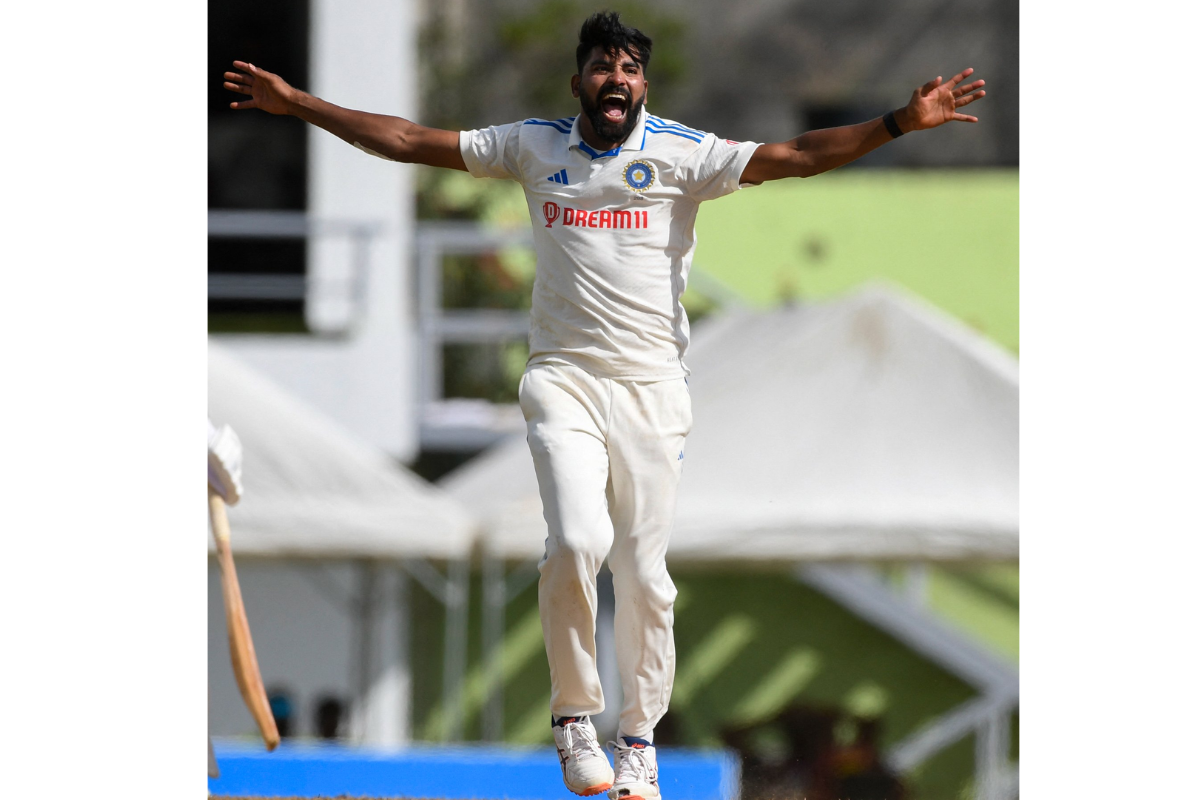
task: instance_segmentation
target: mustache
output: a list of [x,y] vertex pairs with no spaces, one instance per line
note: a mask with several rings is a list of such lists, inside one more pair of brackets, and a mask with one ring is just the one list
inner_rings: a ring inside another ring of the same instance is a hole
[[606,96],[615,94],[623,98],[628,104],[632,99],[631,92],[627,89],[622,87],[605,85],[597,94],[597,99],[605,98]]

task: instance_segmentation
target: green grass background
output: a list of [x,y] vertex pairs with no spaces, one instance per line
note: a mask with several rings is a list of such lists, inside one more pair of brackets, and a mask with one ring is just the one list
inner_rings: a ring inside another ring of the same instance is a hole
[[724,282],[753,305],[769,306],[789,297],[814,300],[836,295],[872,278],[886,278],[905,286],[968,323],[1015,353],[1019,348],[1018,312],[1019,186],[1017,171],[882,172],[861,170],[831,173],[807,179],[764,184],[702,205],[697,221],[696,266]]

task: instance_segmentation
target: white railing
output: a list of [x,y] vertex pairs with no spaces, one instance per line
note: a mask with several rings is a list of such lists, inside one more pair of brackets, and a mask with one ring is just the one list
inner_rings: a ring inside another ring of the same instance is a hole
[[438,222],[419,224],[416,235],[417,273],[417,316],[420,340],[420,395],[423,405],[431,405],[443,399],[442,368],[442,349],[445,344],[513,341],[528,338],[528,311],[487,309],[447,310],[443,308],[442,258],[449,255],[479,255],[515,246],[532,248],[532,236],[528,228],[508,231],[487,228],[471,222]]
[[971,733],[975,736],[975,800],[1010,800],[1018,796],[1018,764],[1009,761],[1010,716],[1019,709],[1019,678],[1015,667],[990,654],[930,614],[922,605],[888,587],[869,567],[859,565],[811,564],[798,567],[795,576],[898,639],[975,688],[980,695],[940,716],[892,747],[886,761],[899,772],[909,771]]
[[[284,275],[261,273],[208,273],[208,295],[209,299],[302,301],[316,293],[348,299],[354,309],[361,309],[366,296],[369,248],[380,228],[379,224],[363,221],[316,219],[301,211],[243,210],[209,210],[208,215],[208,234],[210,238],[273,240],[309,240],[328,237],[347,238],[351,244],[350,263],[346,279],[322,281],[318,284],[305,274]],[[358,318],[359,314],[350,314],[349,319]]]

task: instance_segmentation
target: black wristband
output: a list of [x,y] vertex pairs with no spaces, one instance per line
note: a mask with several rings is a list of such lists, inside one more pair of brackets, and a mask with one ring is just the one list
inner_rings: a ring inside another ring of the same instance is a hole
[[899,127],[895,119],[894,112],[890,111],[883,116],[883,122],[886,128],[893,138],[898,138],[904,133]]

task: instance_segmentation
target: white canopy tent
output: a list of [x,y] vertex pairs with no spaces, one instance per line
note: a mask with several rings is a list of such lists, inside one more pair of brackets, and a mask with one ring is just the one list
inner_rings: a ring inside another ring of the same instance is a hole
[[416,476],[382,453],[361,441],[217,345],[209,344],[209,414],[216,424],[230,423],[244,445],[244,499],[229,510],[230,524],[236,532],[236,552],[240,556],[319,558],[430,558],[442,560],[467,558],[474,544],[475,520],[457,500]]
[[[339,654],[342,662],[354,670],[353,735],[365,741],[393,745],[409,738],[411,703],[407,641],[407,576],[415,577],[447,606],[445,703],[455,709],[465,662],[468,563],[478,530],[475,518],[447,493],[419,478],[210,341],[208,385],[209,413],[215,424],[231,424],[244,445],[244,498],[229,510],[233,550],[244,571],[269,561],[290,564],[294,574],[320,578],[319,593],[337,599],[353,618],[353,636],[322,630],[305,631],[311,642],[279,641],[276,658],[260,649],[260,664],[287,663],[292,676],[302,675],[307,660],[315,660],[320,650],[350,640],[353,651]],[[262,566],[257,586],[248,577],[242,580],[249,613],[278,617],[255,634],[270,649],[274,630],[297,625],[305,582],[285,579]],[[340,562],[339,580],[312,571]],[[448,562],[445,578],[426,559]],[[261,598],[256,609],[249,599],[257,592]],[[210,654],[210,664],[222,660],[223,654]],[[292,655],[297,650],[312,654],[302,658]]]
[[[1010,560],[1018,558],[1018,387],[1016,359],[943,312],[885,286],[871,286],[835,301],[762,313],[737,312],[701,326],[688,356],[695,423],[687,444],[676,522],[668,555],[672,562],[772,562],[806,560]],[[485,520],[487,552],[505,559],[536,559],[542,554],[546,531],[531,458],[520,437],[502,444],[446,478],[441,485]]]

